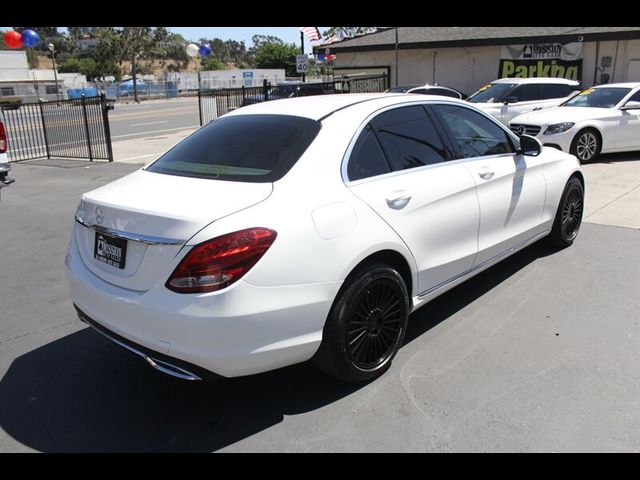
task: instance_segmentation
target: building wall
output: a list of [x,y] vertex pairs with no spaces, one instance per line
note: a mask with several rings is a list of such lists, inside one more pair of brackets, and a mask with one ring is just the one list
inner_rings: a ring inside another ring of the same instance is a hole
[[[608,56],[612,57],[611,66],[600,71],[596,72],[596,84],[600,83],[600,77],[601,73],[607,73],[610,77],[608,83],[634,81],[640,81],[640,68],[633,68],[640,65],[640,39],[628,40],[599,42],[599,49],[596,41],[585,43],[584,51],[583,70],[584,74],[583,83],[586,87],[594,84],[594,74],[596,65],[601,68],[601,62],[602,58]],[[598,59],[596,59],[596,50],[599,50],[598,55]]]
[[[438,83],[449,86],[470,94],[483,85],[497,78],[501,50],[501,46],[481,46],[481,47],[399,50],[399,59],[398,84],[429,83]],[[640,40],[622,40],[616,41],[599,42],[598,60],[596,60],[596,42],[585,42],[583,49],[583,71],[582,83],[585,88],[594,84],[594,69],[604,56],[612,56],[611,66],[597,73],[596,84],[600,82],[600,73],[608,73],[610,78],[608,83],[630,81],[640,81]],[[391,74],[390,80],[391,86],[395,85],[395,51],[352,52],[336,52],[336,67],[369,66],[389,66]],[[636,59],[638,63],[628,63]]]
[[[262,86],[264,79],[275,84],[285,80],[285,69],[239,69],[237,70],[224,70],[202,71],[200,77],[200,84],[202,88],[229,88],[245,86]],[[197,72],[190,72],[188,73],[177,73],[167,74],[166,80],[177,81],[179,90],[198,90],[198,76]],[[252,77],[245,79],[243,73],[252,73]]]

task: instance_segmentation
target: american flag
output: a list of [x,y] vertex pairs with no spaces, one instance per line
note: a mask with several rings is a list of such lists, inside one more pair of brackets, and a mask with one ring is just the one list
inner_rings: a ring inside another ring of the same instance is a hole
[[299,27],[299,30],[305,34],[309,39],[311,41],[316,41],[321,39],[321,36],[319,31],[317,27]]
[[332,43],[343,40],[345,36],[344,31],[340,29],[339,29],[335,31],[333,35],[324,41],[323,44],[324,45]]

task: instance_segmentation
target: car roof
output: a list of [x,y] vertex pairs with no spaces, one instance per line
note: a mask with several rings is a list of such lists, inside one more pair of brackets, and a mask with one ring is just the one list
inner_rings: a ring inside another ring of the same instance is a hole
[[621,88],[635,88],[640,87],[640,82],[623,82],[621,83],[617,83],[605,84],[597,85],[589,88],[604,88],[608,87]]
[[[353,94],[334,94],[310,96],[268,101],[243,107],[230,112],[224,116],[251,114],[274,114],[299,116],[317,120],[321,120],[335,112],[356,105],[369,101],[372,110],[396,104],[415,102],[417,95],[408,95],[401,93],[355,93]],[[431,95],[423,95],[419,98],[426,100],[442,100],[458,102],[465,105],[469,103],[454,98]]]
[[489,83],[499,84],[504,83],[518,84],[539,83],[548,83],[572,85],[577,85],[580,83],[578,81],[561,78],[547,77],[532,77],[530,78],[503,78],[495,80]]

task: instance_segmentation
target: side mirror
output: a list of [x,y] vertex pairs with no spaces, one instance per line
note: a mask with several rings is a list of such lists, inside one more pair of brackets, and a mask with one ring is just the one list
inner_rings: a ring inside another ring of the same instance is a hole
[[518,97],[514,96],[509,96],[508,98],[507,96],[503,103],[505,104],[518,103]]
[[536,138],[526,134],[520,135],[520,147],[516,153],[521,154],[527,156],[538,156],[542,152],[543,146],[541,142]]
[[631,110],[640,109],[640,102],[636,101],[628,101],[626,104],[621,107],[621,110]]

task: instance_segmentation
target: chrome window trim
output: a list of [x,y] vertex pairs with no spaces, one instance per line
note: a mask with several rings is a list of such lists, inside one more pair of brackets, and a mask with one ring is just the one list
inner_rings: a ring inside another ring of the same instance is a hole
[[126,232],[119,230],[105,227],[85,220],[76,213],[75,220],[76,222],[86,227],[101,233],[114,237],[138,242],[150,245],[182,245],[186,243],[186,240],[167,238],[141,234],[137,234]]

